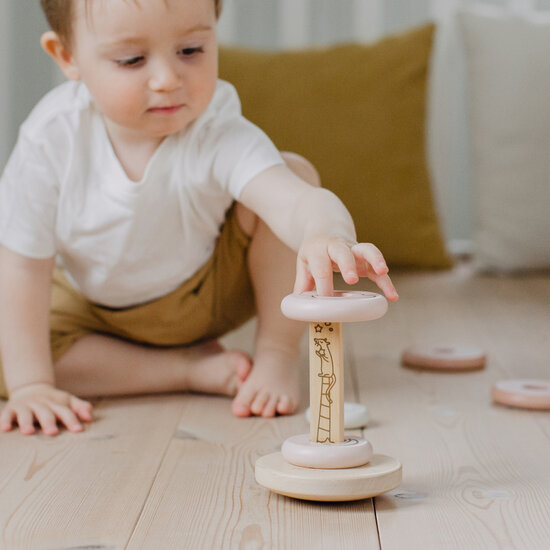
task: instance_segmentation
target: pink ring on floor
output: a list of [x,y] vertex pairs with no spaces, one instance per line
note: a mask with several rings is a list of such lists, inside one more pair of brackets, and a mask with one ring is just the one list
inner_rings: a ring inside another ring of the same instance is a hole
[[520,408],[544,410],[550,410],[550,380],[524,379],[499,381],[492,387],[492,397],[494,402],[500,404]]
[[486,354],[480,349],[472,346],[439,344],[437,345],[415,345],[411,346],[404,351],[402,355],[402,365],[410,367],[443,370],[466,370],[484,368],[486,361]]
[[335,290],[333,296],[320,296],[315,292],[311,291],[298,294],[294,293],[287,296],[282,300],[281,309],[285,316],[292,319],[311,322],[319,321],[336,322],[357,322],[373,320],[383,316],[389,307],[384,296],[376,293],[364,291],[349,291]]

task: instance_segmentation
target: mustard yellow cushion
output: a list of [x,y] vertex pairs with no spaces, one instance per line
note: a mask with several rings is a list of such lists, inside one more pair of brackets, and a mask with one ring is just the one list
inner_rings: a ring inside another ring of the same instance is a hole
[[434,28],[428,25],[400,35],[388,38],[372,45],[346,45],[287,52],[262,52],[222,47],[220,54],[220,77],[234,84],[240,95],[244,115],[267,133],[279,149],[296,152],[308,158],[319,170],[324,187],[332,190],[343,200],[355,220],[359,241],[376,243],[391,266],[446,268],[451,264],[443,244],[433,203],[426,162],[425,139],[426,83]]

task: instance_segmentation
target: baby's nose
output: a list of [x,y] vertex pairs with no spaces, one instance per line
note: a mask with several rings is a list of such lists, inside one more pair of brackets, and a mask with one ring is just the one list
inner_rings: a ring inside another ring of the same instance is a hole
[[182,85],[182,79],[181,70],[173,64],[166,62],[159,62],[154,65],[149,81],[149,86],[151,90],[159,92],[172,91]]

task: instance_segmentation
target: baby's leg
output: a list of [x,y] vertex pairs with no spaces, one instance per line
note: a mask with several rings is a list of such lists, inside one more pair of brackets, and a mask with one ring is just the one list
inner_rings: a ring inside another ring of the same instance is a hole
[[[247,233],[253,235],[248,258],[250,275],[253,284],[258,314],[258,325],[255,344],[254,365],[250,374],[239,390],[231,408],[236,416],[260,415],[268,417],[278,414],[291,414],[296,410],[300,396],[298,362],[300,355],[300,343],[307,324],[288,319],[283,316],[280,309],[280,302],[285,295],[292,291],[296,270],[296,254],[280,241],[261,220],[239,203],[237,211],[241,225]],[[314,167],[307,161],[297,155],[285,153],[284,158],[287,164],[296,174],[309,183],[316,186],[320,185],[319,177]]]
[[83,397],[138,394],[180,391],[193,391],[234,396],[248,375],[251,367],[251,358],[243,352],[235,350],[231,351],[224,350],[218,342],[213,341],[188,347],[163,348],[144,346],[119,339],[98,334],[89,334],[76,341],[55,364],[56,385],[60,388]]

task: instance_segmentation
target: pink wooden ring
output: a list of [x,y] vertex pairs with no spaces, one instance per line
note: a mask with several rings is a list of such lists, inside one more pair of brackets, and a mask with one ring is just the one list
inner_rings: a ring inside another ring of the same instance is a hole
[[416,345],[408,348],[403,352],[402,359],[402,364],[409,367],[433,369],[448,370],[466,370],[484,368],[486,361],[486,354],[480,349],[468,346],[440,345]]
[[297,320],[311,322],[319,321],[336,322],[359,322],[377,319],[385,314],[388,308],[387,301],[382,295],[371,292],[361,291],[345,291],[335,290],[333,296],[318,296],[316,292],[311,291],[298,294],[291,294],[282,299],[281,310],[286,317]]
[[334,469],[359,467],[369,462],[373,454],[373,448],[370,442],[360,437],[352,436],[347,436],[342,443],[319,443],[310,441],[310,434],[301,434],[290,437],[284,441],[281,450],[283,457],[291,464],[298,466],[309,468]]
[[524,379],[518,379],[516,380],[510,380],[500,381],[495,384],[492,389],[492,397],[495,402],[504,405],[521,408],[545,410],[550,410],[550,380]]

